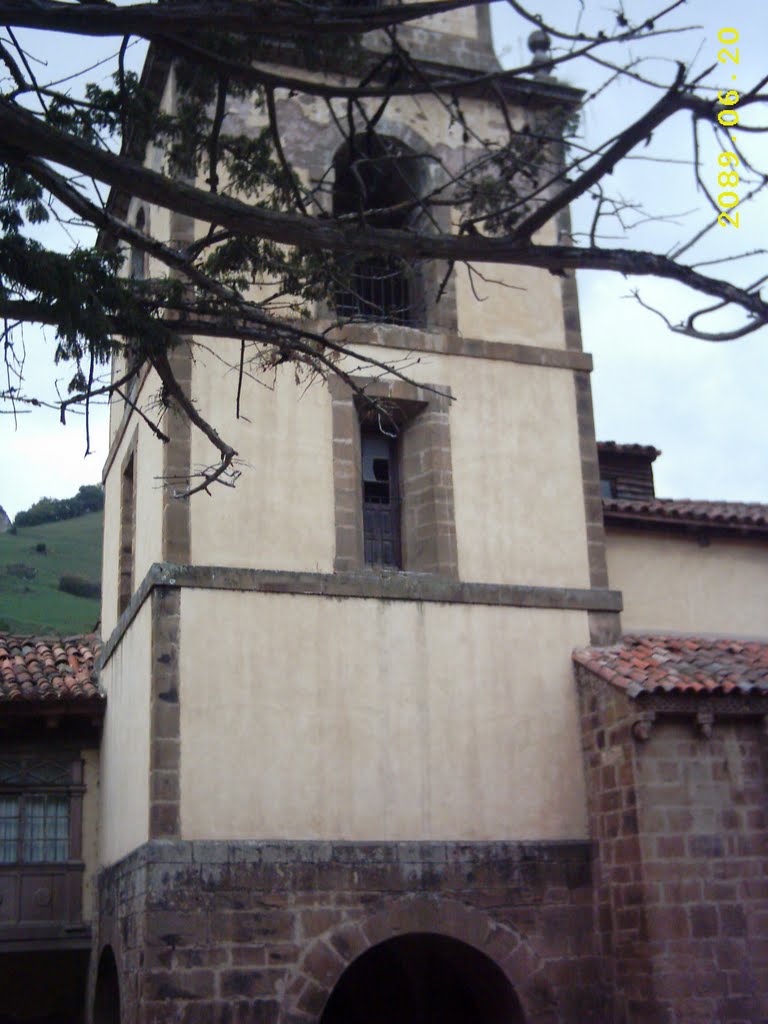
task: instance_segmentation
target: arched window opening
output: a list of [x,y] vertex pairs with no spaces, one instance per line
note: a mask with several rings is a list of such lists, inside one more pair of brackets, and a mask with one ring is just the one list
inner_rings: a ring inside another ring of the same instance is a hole
[[114,954],[110,946],[106,946],[101,955],[98,968],[95,990],[93,1016],[93,1024],[120,1024],[121,1018],[119,978]]
[[[414,153],[397,140],[370,132],[355,137],[337,153],[334,165],[335,174],[333,208],[334,216],[352,218],[362,225],[402,230],[414,227],[423,215],[420,197],[423,193],[424,157]],[[397,256],[378,255],[364,257],[355,261],[346,279],[338,289],[334,299],[338,316],[412,326],[416,326],[423,321],[423,302],[420,275],[414,264]]]
[[499,967],[482,952],[463,942],[443,935],[414,933],[387,940],[373,947],[352,963],[340,978],[327,1003],[321,1018],[321,1024],[427,1024],[524,1024],[524,1015],[515,991]]
[[[132,246],[130,252],[130,277],[134,280],[143,280],[147,277],[146,270],[146,254],[142,249]],[[140,233],[145,233],[146,225],[146,215],[143,206],[138,211],[135,220],[135,227]]]

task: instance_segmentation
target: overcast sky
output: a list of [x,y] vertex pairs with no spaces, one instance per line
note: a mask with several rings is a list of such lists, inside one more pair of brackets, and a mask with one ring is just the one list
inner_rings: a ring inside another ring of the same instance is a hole
[[[595,272],[578,274],[584,347],[594,355],[593,391],[598,439],[653,444],[664,452],[654,465],[657,495],[768,502],[768,327],[748,339],[717,345],[670,333],[657,317],[626,296],[637,287],[644,301],[666,311],[673,323],[699,307],[694,294],[673,284]],[[717,0],[690,0],[661,25],[700,27],[632,47],[633,58],[652,53],[661,58],[637,68],[649,77],[671,82],[679,59],[701,72],[717,62],[717,32],[727,25],[739,31],[739,65],[720,65],[708,81],[719,89],[745,88],[766,73],[765,42],[768,38],[768,3],[763,0],[745,0],[729,6]],[[675,214],[703,207],[689,167],[638,160],[621,166],[613,177],[613,189],[625,199],[643,202],[647,209]],[[592,144],[606,139],[655,102],[647,88],[626,82],[614,85],[584,107],[581,130]],[[714,259],[766,246],[768,205],[764,197],[759,206],[744,207],[739,229],[716,227],[695,251],[696,260]],[[492,9],[496,46],[506,66],[518,65],[525,56],[529,27],[506,4],[498,2]],[[646,151],[642,146],[637,152],[673,160],[691,156],[690,122],[680,114]],[[643,237],[660,252],[689,236],[689,226],[698,221],[694,213],[669,225],[649,224]],[[530,6],[552,24],[573,26],[582,6],[579,0],[536,0]],[[738,263],[704,268],[746,285],[768,271],[765,255]],[[560,73],[567,82],[592,92],[605,81],[608,71],[581,61]],[[587,0],[584,28],[603,25],[620,6],[618,0]],[[588,230],[595,206],[585,199],[572,212],[575,230]],[[627,13],[647,17],[668,3],[629,0],[622,5]],[[719,147],[710,146],[703,164],[715,185]],[[758,138],[763,169],[768,161],[768,140]]]
[[[674,335],[651,313],[626,296],[638,286],[644,301],[663,309],[674,322],[696,307],[696,297],[673,284],[623,280],[619,275],[581,273],[578,278],[584,345],[595,357],[593,381],[598,438],[657,445],[664,453],[655,466],[657,493],[666,496],[768,501],[768,403],[765,398],[768,373],[768,331],[727,345],[714,345]],[[41,412],[0,419],[0,503],[11,516],[43,495],[63,497],[74,493],[80,484],[99,481],[107,447],[105,414],[94,409],[92,417],[92,455],[84,460],[85,436],[81,417],[70,416],[67,427],[60,426],[57,414]],[[765,71],[764,48],[768,33],[768,4],[761,0],[741,0],[727,20],[720,0],[689,0],[668,24],[700,26],[694,31],[657,39],[646,49],[634,47],[633,57],[654,53],[658,59],[641,67],[645,75],[671,81],[675,59],[693,63],[700,71],[717,61],[717,32],[727,24],[740,32],[737,88],[755,81]],[[688,169],[674,161],[690,155],[690,131],[682,116],[647,149],[638,150],[669,162],[635,161],[615,173],[613,187],[626,200],[643,202],[647,209],[675,215],[674,222],[644,227],[646,244],[668,248],[687,236],[703,201]],[[591,144],[609,137],[655,101],[645,87],[616,83],[585,107],[580,130]],[[765,245],[768,203],[742,210],[739,230],[715,228],[695,251],[696,259],[715,259]],[[527,56],[526,40],[531,28],[502,2],[492,8],[496,45],[506,66],[521,64]],[[572,27],[581,8],[580,0],[540,0],[531,6],[554,23]],[[605,70],[579,62],[560,73],[563,81],[594,91],[607,76]],[[735,264],[725,264],[712,270],[747,283],[765,272],[765,256]],[[620,0],[587,0],[586,28],[611,21]],[[49,363],[39,357],[39,336],[28,332],[30,390],[49,370]],[[663,4],[627,0],[623,6],[627,14],[649,16]],[[593,207],[588,199],[574,209],[574,227],[578,231],[589,225]],[[88,42],[88,54],[69,54],[87,64],[106,53],[110,44]],[[730,66],[710,79],[719,88],[733,88]],[[710,147],[708,159],[714,181],[718,148]],[[759,140],[764,158],[768,153],[768,143]],[[52,335],[45,344],[48,354],[53,350]],[[631,243],[616,237],[612,245]]]

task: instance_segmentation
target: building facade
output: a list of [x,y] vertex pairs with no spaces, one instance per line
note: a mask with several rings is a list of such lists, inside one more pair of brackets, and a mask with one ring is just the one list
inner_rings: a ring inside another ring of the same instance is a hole
[[[353,381],[387,412],[387,430],[348,384],[335,377],[299,391],[291,367],[275,367],[268,387],[246,386],[235,413],[237,340],[173,351],[176,378],[239,452],[246,465],[236,487],[184,500],[173,487],[216,459],[211,447],[171,406],[162,424],[170,442],[161,446],[136,410],[153,404],[160,382],[147,370],[127,403],[114,402],[107,460],[99,700],[107,702],[97,766],[86,787],[99,825],[77,922],[91,947],[84,1015],[89,1024],[419,1024],[436,1019],[446,1024],[757,1024],[768,1015],[766,845],[768,642],[764,598],[768,521],[765,507],[687,510],[654,497],[651,448],[595,444],[589,380],[592,359],[582,349],[574,280],[518,268],[491,267],[479,301],[469,270],[458,267],[439,305],[427,301],[446,268],[425,265],[403,275],[363,261],[332,303],[363,322],[343,329],[356,354],[343,364]],[[461,130],[434,98],[398,99],[376,125],[382,148],[366,150],[368,192],[383,197],[403,153],[416,158],[411,188],[437,172],[426,154],[453,168],[471,156]],[[309,183],[332,171],[328,207],[344,212],[351,187],[345,142],[319,103],[287,96],[278,103],[287,156]],[[486,10],[467,9],[401,31],[429,66],[482,70],[495,66]],[[505,85],[513,121],[577,104],[580,94],[545,77]],[[128,197],[116,198],[128,220],[176,243],[197,239],[201,226]],[[462,99],[490,136],[508,130],[497,105],[469,88]],[[174,103],[174,72],[151,59],[146,72],[169,107]],[[228,115],[239,129],[262,127],[257,111],[235,103]],[[395,363],[408,356],[408,381],[372,371],[371,360]],[[543,242],[568,229],[563,221],[541,229]],[[137,258],[128,264],[136,277],[154,271]],[[318,327],[328,327],[332,309],[316,309]],[[159,168],[163,154],[150,148],[146,161]]]
[[[364,992],[381,991],[379,1015],[417,1020],[424,1000],[437,998],[426,979],[449,973],[455,981],[441,996],[449,1020],[490,1019],[603,1019],[600,970],[592,940],[588,833],[571,650],[618,632],[619,595],[607,587],[589,385],[590,358],[582,352],[573,282],[516,268],[492,267],[486,276],[502,280],[478,303],[468,271],[459,268],[440,304],[425,301],[445,269],[426,265],[404,281],[360,267],[352,295],[335,296],[336,307],[374,321],[345,330],[358,355],[344,369],[389,410],[396,429],[383,432],[346,383],[320,381],[299,397],[291,368],[277,369],[271,389],[251,388],[237,420],[229,371],[240,344],[174,354],[179,378],[249,463],[236,488],[208,501],[174,501],[158,480],[186,476],[212,460],[207,444],[179,418],[164,450],[136,415],[116,408],[106,478],[102,683],[109,703],[102,750],[102,864],[94,982],[98,989],[98,957],[115,959],[125,1021],[355,1019]],[[433,96],[391,102],[376,128],[383,154],[365,152],[368,198],[374,208],[387,197],[400,153],[440,156],[407,172],[430,188],[437,170],[469,159],[461,128]],[[307,182],[333,170],[336,213],[351,202],[344,140],[322,104],[303,97],[278,104],[287,157]],[[456,69],[495,67],[485,11],[465,10],[409,30],[418,57]],[[514,121],[578,101],[578,92],[534,78],[510,88],[507,98]],[[468,89],[462,100],[489,136],[507,131],[498,106]],[[396,362],[417,352],[407,383],[390,376],[374,381],[368,359]],[[237,103],[227,115],[239,129],[259,130],[258,112]],[[203,228],[175,217],[167,226],[168,238],[192,238]],[[162,211],[133,203],[127,214],[158,226]],[[135,402],[157,390],[149,374]],[[171,73],[164,102],[173,103]]]

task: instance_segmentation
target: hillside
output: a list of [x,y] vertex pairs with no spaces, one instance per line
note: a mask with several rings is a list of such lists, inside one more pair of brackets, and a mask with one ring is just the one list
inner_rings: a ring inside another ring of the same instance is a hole
[[56,633],[67,635],[92,631],[100,616],[99,601],[74,596],[58,590],[59,578],[64,575],[72,575],[96,582],[100,581],[103,513],[94,512],[71,519],[32,527],[19,528],[16,535],[0,533],[0,631],[23,635]]

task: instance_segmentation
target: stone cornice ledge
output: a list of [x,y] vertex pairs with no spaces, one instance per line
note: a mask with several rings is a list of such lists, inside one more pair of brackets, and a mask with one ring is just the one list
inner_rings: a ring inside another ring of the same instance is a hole
[[[511,362],[526,365],[591,373],[593,367],[592,355],[579,350],[541,346],[511,341],[493,341],[477,338],[467,338],[456,332],[434,329],[412,328],[380,323],[347,325],[333,338],[350,346],[375,346],[416,352]],[[325,332],[333,325],[330,319],[319,318],[307,324],[318,332]]]
[[163,870],[172,865],[188,865],[190,873],[195,871],[194,865],[257,864],[272,867],[311,864],[333,868],[342,865],[360,866],[429,864],[437,870],[453,865],[470,868],[489,863],[521,867],[568,863],[589,868],[593,855],[589,839],[577,838],[530,840],[483,840],[461,839],[411,840],[388,839],[347,841],[323,839],[286,840],[276,839],[204,840],[150,840],[105,870],[122,872],[153,868],[161,881]]
[[621,612],[622,600],[619,590],[466,582],[426,573],[390,572],[347,572],[334,574],[156,563],[150,569],[103,647],[99,667],[106,665],[119,642],[154,587],[171,587],[359,599],[396,600],[451,604],[466,604],[582,611]]

